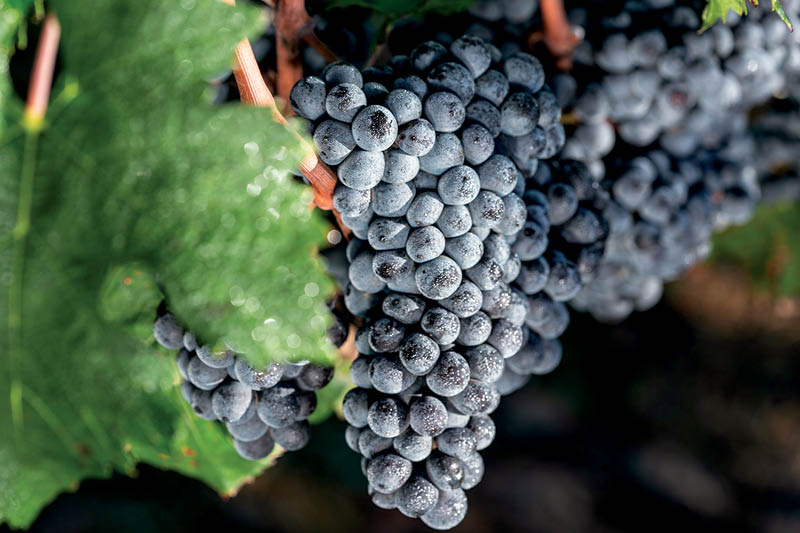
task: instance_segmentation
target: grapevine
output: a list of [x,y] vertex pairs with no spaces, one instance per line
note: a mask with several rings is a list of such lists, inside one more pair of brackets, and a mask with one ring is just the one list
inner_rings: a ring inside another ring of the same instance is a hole
[[[0,159],[9,163],[0,191],[7,244],[0,253],[8,370],[0,373],[9,440],[0,449],[14,469],[0,495],[43,472],[35,457],[70,450],[46,497],[65,489],[64,479],[82,479],[155,461],[201,479],[230,496],[287,452],[303,463],[318,422],[334,413],[342,442],[360,459],[363,493],[380,509],[400,513],[434,530],[450,530],[468,520],[472,490],[495,474],[487,466],[494,441],[508,429],[498,411],[513,394],[557,369],[570,355],[571,322],[625,323],[660,303],[670,285],[716,256],[753,263],[734,243],[738,231],[762,222],[763,210],[798,201],[800,43],[792,32],[800,1],[788,0],[757,8],[739,0],[617,0],[606,2],[547,0],[478,0],[470,5],[421,0],[402,14],[392,2],[284,0],[160,6],[149,0],[127,12],[120,0],[97,9],[97,17],[123,17],[142,32],[111,34],[84,58],[88,36],[76,28],[94,11],[83,2],[7,6],[0,99],[4,107]],[[48,338],[39,331],[62,333],[69,367],[78,367],[74,388],[95,403],[107,393],[99,418],[70,398],[51,413],[42,392],[69,395],[69,386],[36,377]],[[47,500],[44,495],[16,508],[0,503],[0,522],[27,527]],[[762,269],[772,285],[793,286],[784,275],[793,253],[782,250]],[[119,428],[116,410],[129,418],[141,404],[143,418],[161,425]],[[27,29],[34,28],[36,55],[32,67],[22,66]],[[143,72],[134,85],[114,64],[114,53]],[[187,153],[173,162],[162,147],[173,136]],[[173,57],[146,45],[148,31],[156,43],[179,42]],[[124,375],[106,390],[90,387],[97,376]],[[31,428],[57,435],[25,447]],[[103,358],[112,344],[130,359]]]

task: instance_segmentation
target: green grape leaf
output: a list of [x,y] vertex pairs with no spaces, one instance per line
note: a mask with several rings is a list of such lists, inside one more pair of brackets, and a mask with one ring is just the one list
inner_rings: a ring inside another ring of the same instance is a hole
[[[706,30],[719,21],[726,23],[728,12],[732,11],[741,16],[747,14],[747,0],[707,0],[707,4],[704,9],[702,15],[702,25],[701,32]],[[771,0],[772,9],[783,21],[792,32],[793,26],[782,6],[780,0]],[[758,0],[749,0],[756,6],[758,6]]]
[[714,237],[714,261],[732,263],[743,267],[750,276],[755,286],[781,296],[796,296],[800,294],[800,236],[790,228],[800,227],[800,205],[795,202],[759,207],[753,219],[744,226],[732,228]]
[[0,522],[25,528],[57,493],[76,488],[83,478],[107,477],[114,471],[132,473],[140,460],[203,480],[227,495],[268,466],[271,459],[253,462],[240,459],[221,424],[198,419],[181,396],[174,354],[155,345],[152,330],[156,304],[166,294],[169,309],[203,341],[234,346],[256,364],[288,357],[330,362],[335,353],[324,338],[328,315],[324,301],[333,289],[314,252],[329,226],[310,206],[310,190],[287,175],[302,153],[296,138],[271,120],[269,111],[230,103],[215,107],[207,80],[230,69],[234,46],[243,36],[258,34],[265,22],[258,8],[231,7],[216,1],[106,0],[52,0],[47,3],[62,23],[59,72],[43,130],[30,132],[22,124],[21,104],[15,96],[2,110],[7,124],[0,143],[0,484]]
[[326,0],[326,8],[340,8],[354,6],[364,7],[382,14],[394,17],[419,15],[431,12],[445,14],[463,11],[469,8],[476,0]]

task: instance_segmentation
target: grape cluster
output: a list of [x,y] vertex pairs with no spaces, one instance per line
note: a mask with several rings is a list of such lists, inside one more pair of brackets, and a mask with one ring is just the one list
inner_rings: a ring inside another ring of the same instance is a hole
[[156,319],[153,329],[156,341],[165,348],[178,351],[177,366],[183,380],[180,388],[182,395],[198,417],[222,422],[233,439],[233,446],[241,457],[252,461],[268,457],[276,443],[286,450],[293,451],[303,448],[309,440],[309,428],[307,419],[315,410],[317,403],[316,391],[329,383],[333,375],[333,369],[306,363],[272,363],[263,369],[254,369],[243,357],[237,357],[233,351],[214,352],[206,345],[200,345],[193,333],[185,330],[171,314],[163,313]]
[[385,508],[396,508],[436,529],[450,529],[463,519],[467,506],[465,491],[475,486],[484,474],[480,452],[491,443],[495,428],[490,416],[503,396],[522,386],[531,375],[551,372],[562,358],[559,337],[570,321],[566,305],[594,275],[608,230],[593,204],[596,187],[585,164],[553,158],[564,144],[561,109],[545,82],[543,67],[535,57],[512,49],[505,57],[498,49],[471,33],[455,39],[441,33],[439,41],[427,41],[384,65],[361,70],[339,62],[297,82],[290,96],[293,109],[309,121],[319,156],[336,169],[338,180],[333,203],[354,235],[345,248],[346,269],[335,267],[343,287],[344,305],[359,327],[354,341],[359,355],[349,370],[356,388],[347,393],[343,405],[348,446],[363,456],[363,468],[374,503]]
[[[788,76],[800,68],[800,48],[777,16],[764,16],[765,9],[754,10],[746,19],[731,18],[726,25],[718,24],[698,35],[701,23],[697,6],[668,1],[627,1],[620,3],[618,12],[610,16],[598,16],[589,6],[572,9],[568,15],[575,25],[585,28],[586,39],[576,51],[575,84],[578,88],[572,112],[578,124],[571,132],[563,155],[585,161],[599,179],[605,172],[603,160],[619,141],[634,147],[649,147],[655,144],[674,157],[688,157],[701,149],[715,149],[725,140],[728,123],[738,120],[742,112],[765,102],[773,95],[785,90]],[[797,1],[786,7],[790,17],[800,14]],[[603,13],[615,12],[610,8]]]
[[747,161],[752,139],[745,135],[737,142],[733,140],[716,151],[700,151],[691,158],[676,158],[663,151],[653,150],[633,159],[612,164],[608,169],[606,187],[609,192],[603,212],[610,229],[605,254],[598,268],[596,278],[582,290],[572,304],[576,308],[588,311],[597,319],[606,322],[618,322],[635,310],[646,310],[658,302],[663,291],[663,282],[677,279],[688,268],[707,257],[711,250],[711,234],[728,226],[742,224],[750,218],[759,195],[756,171]]

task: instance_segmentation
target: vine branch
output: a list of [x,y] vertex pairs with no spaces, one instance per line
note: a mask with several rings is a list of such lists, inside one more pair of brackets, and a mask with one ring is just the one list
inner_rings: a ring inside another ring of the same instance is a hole
[[556,60],[556,66],[562,70],[570,70],[572,66],[572,54],[575,48],[579,44],[581,39],[577,36],[567,18],[562,0],[541,0],[540,5],[543,21],[543,41]]
[[49,99],[61,30],[57,18],[53,15],[47,15],[44,20],[33,67],[25,108],[25,122],[28,128],[38,129],[42,127]]

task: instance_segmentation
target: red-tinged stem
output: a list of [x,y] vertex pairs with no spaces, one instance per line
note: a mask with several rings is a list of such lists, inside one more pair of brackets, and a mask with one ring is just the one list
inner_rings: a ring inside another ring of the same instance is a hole
[[550,52],[556,59],[556,66],[562,70],[569,70],[572,66],[572,52],[580,41],[573,30],[567,18],[562,0],[541,0],[540,5],[543,20],[544,32],[544,41]]
[[[295,83],[302,77],[302,65],[300,58],[299,33],[310,22],[303,0],[277,0],[274,22],[276,34],[276,51],[277,73],[276,89],[278,94],[285,102],[289,101],[290,92]],[[285,113],[292,113],[287,104]]]
[[57,18],[53,15],[47,15],[43,24],[29,86],[25,109],[25,123],[29,128],[38,129],[42,126],[48,105],[61,30]]

